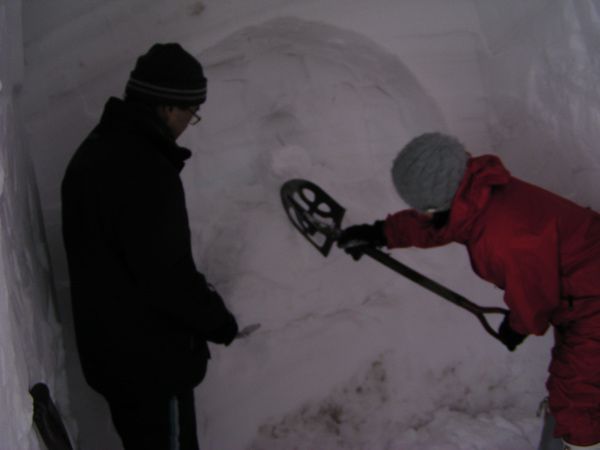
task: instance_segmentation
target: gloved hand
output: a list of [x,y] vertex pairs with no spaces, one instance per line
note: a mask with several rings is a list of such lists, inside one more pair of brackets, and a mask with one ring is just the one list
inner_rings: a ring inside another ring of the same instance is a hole
[[514,351],[518,345],[524,341],[527,336],[522,334],[518,333],[511,328],[509,324],[509,320],[510,314],[507,314],[502,322],[499,327],[498,332],[501,342],[506,346],[509,351]]
[[210,333],[208,337],[208,341],[218,344],[223,344],[227,346],[231,344],[236,337],[238,333],[238,325],[234,317],[231,313],[227,312],[226,319],[224,323],[218,328]]
[[221,325],[216,329],[210,332],[206,339],[217,344],[223,344],[227,346],[231,344],[238,334],[238,325],[235,318],[227,308],[222,298],[211,283],[205,283],[210,297],[210,301],[213,302],[216,316],[220,318],[223,313],[225,319]]
[[364,247],[379,247],[383,246],[387,243],[384,231],[384,221],[375,221],[372,225],[366,224],[350,226],[342,231],[337,241],[337,246],[352,256],[354,260],[358,260],[362,256]]

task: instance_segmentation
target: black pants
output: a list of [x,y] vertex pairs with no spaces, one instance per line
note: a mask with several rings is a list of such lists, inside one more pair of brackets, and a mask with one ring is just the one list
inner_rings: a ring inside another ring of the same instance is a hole
[[108,402],[115,427],[122,440],[125,450],[199,450],[197,438],[193,389],[181,394],[172,396],[157,396],[150,392],[145,395],[130,394],[105,396]]

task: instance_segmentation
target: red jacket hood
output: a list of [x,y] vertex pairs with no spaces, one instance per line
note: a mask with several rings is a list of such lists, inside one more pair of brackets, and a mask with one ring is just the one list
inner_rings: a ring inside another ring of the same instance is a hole
[[493,155],[486,155],[470,158],[467,164],[467,168],[453,201],[448,225],[444,234],[449,233],[455,241],[464,242],[469,239],[472,226],[488,203],[493,188],[507,184],[510,180],[511,176],[509,172],[503,165],[499,158]]

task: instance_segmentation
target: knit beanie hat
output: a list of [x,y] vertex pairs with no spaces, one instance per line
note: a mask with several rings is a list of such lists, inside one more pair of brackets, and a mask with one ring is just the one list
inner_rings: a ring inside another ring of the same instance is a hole
[[187,52],[177,43],[168,43],[166,44],[154,44],[147,53],[139,57],[128,81],[125,92],[126,98],[134,99],[155,105],[169,105],[186,107],[198,105],[205,102],[207,81],[204,75],[202,66],[192,55]]
[[394,161],[392,171],[392,178],[396,189],[402,199],[413,208],[422,212],[431,211],[445,211],[450,209],[455,194],[464,174],[469,156],[462,144],[454,137],[435,132],[422,134],[409,142],[400,152]]

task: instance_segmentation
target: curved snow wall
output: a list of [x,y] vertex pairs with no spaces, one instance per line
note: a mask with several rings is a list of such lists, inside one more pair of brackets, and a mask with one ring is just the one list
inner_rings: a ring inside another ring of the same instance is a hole
[[[63,315],[68,320],[68,284],[60,235],[59,184],[68,158],[97,120],[107,96],[120,95],[135,58],[156,41],[179,41],[205,63],[211,84],[202,124],[186,132],[181,142],[197,152],[184,173],[198,265],[214,281],[242,322],[260,321],[264,326],[254,339],[227,350],[216,349],[207,380],[198,391],[200,435],[206,448],[272,447],[269,437],[296,433],[302,440],[324,431],[315,426],[345,417],[342,438],[376,448],[400,435],[404,448],[427,448],[427,433],[451,440],[437,425],[445,420],[455,424],[486,411],[499,411],[489,422],[505,420],[502,411],[517,408],[512,418],[532,412],[543,393],[550,339],[529,340],[519,353],[510,356],[491,339],[482,338],[478,324],[372,264],[357,265],[338,252],[323,260],[288,224],[277,198],[280,182],[297,175],[318,182],[348,208],[348,223],[371,220],[402,206],[388,182],[389,161],[406,140],[424,130],[441,128],[459,136],[474,154],[497,152],[515,174],[598,209],[596,128],[598,56],[590,49],[598,46],[597,12],[591,1],[510,0],[499,6],[492,0],[448,2],[444,0],[372,1],[293,2],[288,0],[234,1],[58,1],[50,5],[40,0],[23,5],[26,67],[23,94],[24,142],[35,163]],[[429,252],[404,251],[401,260],[475,300],[500,305],[501,294],[472,276],[462,248],[451,247]],[[71,361],[73,402],[85,449],[114,448],[114,436],[103,404],[81,381],[75,359]],[[70,330],[66,322],[68,356],[76,354]],[[359,441],[366,436],[382,436],[379,442]],[[340,417],[340,403],[349,406]]]
[[17,100],[22,87],[23,69],[23,51],[20,26],[21,22],[20,2],[0,0],[0,386],[0,449],[44,449],[32,425],[33,414],[32,401],[28,391],[35,383],[42,382],[47,384],[60,410],[68,416],[68,406],[64,362],[64,352],[60,326],[57,321],[47,246],[42,221],[38,190],[31,161],[24,148]]
[[600,40],[600,5],[593,1],[548,2],[541,0],[497,2],[490,0],[475,1],[487,50],[482,65],[490,116],[489,128],[493,149],[501,155],[515,175],[539,184],[596,210],[600,209],[600,192],[598,184],[600,165],[600,129],[598,125],[600,118],[598,84],[600,80],[600,57],[597,50]]

